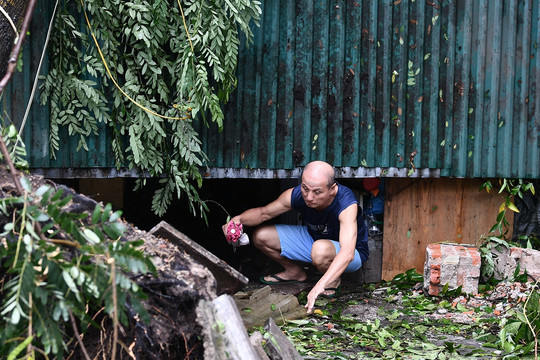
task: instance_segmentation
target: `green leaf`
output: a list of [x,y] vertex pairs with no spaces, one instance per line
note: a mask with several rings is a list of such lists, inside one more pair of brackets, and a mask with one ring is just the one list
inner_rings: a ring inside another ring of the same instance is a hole
[[21,185],[25,191],[31,191],[32,187],[31,183],[30,182],[26,177],[22,176],[21,175],[20,181]]
[[70,290],[76,294],[80,293],[77,287],[70,274],[66,271],[62,271],[62,276],[66,284]]
[[122,224],[117,222],[118,223],[107,224],[103,225],[103,229],[108,236],[112,239],[115,240],[119,238],[123,233],[126,227]]
[[100,242],[100,239],[92,230],[88,229],[84,229],[83,233],[87,241],[91,243],[92,244],[96,244]]
[[515,321],[513,322],[509,322],[504,328],[506,333],[510,335],[515,335],[518,331],[522,325],[522,323],[520,322]]
[[36,195],[40,197],[42,197],[50,188],[50,186],[46,185],[41,185],[36,191]]
[[7,358],[7,360],[16,360],[19,354],[22,353],[25,348],[33,341],[34,337],[33,335],[32,335],[28,337],[22,342],[14,349],[10,353]]
[[508,208],[513,211],[517,213],[519,213],[519,211],[517,207],[511,202],[510,201],[507,205]]
[[121,218],[122,213],[123,212],[119,210],[111,214],[108,221],[110,222],[114,222]]
[[39,212],[35,218],[36,221],[43,222],[48,221],[50,218],[47,214]]
[[101,216],[101,222],[106,222],[108,218],[110,215],[112,209],[112,205],[109,203],[108,203],[103,210]]
[[96,205],[92,214],[92,222],[94,225],[99,223],[99,222],[101,218],[102,211],[101,206],[97,205]]
[[58,200],[62,197],[63,193],[63,189],[61,188],[51,197],[50,201],[53,202],[57,201]]
[[288,323],[294,324],[300,326],[306,325],[310,323],[310,321],[305,319],[298,319],[300,320],[294,319],[290,319],[292,320],[287,320],[287,324]]

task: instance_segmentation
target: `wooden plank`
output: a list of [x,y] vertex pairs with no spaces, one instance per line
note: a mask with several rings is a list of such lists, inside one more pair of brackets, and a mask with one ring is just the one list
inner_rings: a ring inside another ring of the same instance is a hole
[[[382,274],[383,280],[390,280],[397,274],[402,273],[409,269],[414,268],[422,274],[425,260],[426,246],[431,243],[448,242],[463,244],[477,244],[482,235],[486,235],[496,222],[499,206],[504,201],[500,194],[494,193],[488,194],[485,190],[479,191],[482,181],[475,179],[389,179],[385,183],[386,187]],[[508,218],[512,227],[513,217]]]

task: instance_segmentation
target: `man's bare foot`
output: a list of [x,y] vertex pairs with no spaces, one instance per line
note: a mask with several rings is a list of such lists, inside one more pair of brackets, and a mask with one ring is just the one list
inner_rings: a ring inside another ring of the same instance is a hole
[[341,283],[341,278],[338,278],[337,280],[327,285],[324,292],[321,294],[328,297],[333,297],[337,295],[338,290]]

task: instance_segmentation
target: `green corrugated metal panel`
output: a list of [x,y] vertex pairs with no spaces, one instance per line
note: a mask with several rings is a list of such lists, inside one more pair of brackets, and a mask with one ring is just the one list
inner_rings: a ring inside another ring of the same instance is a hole
[[[413,163],[421,176],[494,177],[540,178],[540,96],[536,89],[540,76],[537,46],[539,39],[539,1],[503,1],[479,0],[457,1],[264,0],[261,28],[254,28],[254,43],[242,49],[239,60],[238,88],[225,108],[226,117],[223,131],[219,133],[213,124],[209,130],[201,124],[199,129],[211,169],[225,169],[230,172],[212,172],[218,176],[243,176],[246,169],[271,169],[276,176],[314,159],[326,160],[353,176],[384,174],[386,169],[396,176],[406,176]],[[48,146],[48,108],[35,101],[24,132],[31,165],[36,168],[114,167],[113,157],[106,137],[90,140],[91,152],[75,151],[78,141],[65,136],[57,160],[50,160]],[[2,100],[4,109],[16,123],[22,120],[52,11],[52,2],[39,2],[24,55],[25,69],[17,75]],[[268,171],[252,172],[248,176],[268,176]]]
[[261,28],[255,29],[255,44],[243,48],[239,64],[239,82],[237,91],[226,108],[225,130],[221,134],[205,130],[203,138],[213,168],[248,168],[291,169],[315,159],[326,160],[338,167],[411,168],[438,169],[441,176],[540,178],[540,124],[536,86],[540,74],[537,54],[539,10],[538,1],[306,1],[265,0]]
[[[83,150],[77,151],[78,139],[68,136],[66,129],[61,130],[60,149],[56,155],[56,159],[51,159],[48,141],[49,135],[49,105],[40,105],[39,96],[39,89],[37,89],[26,121],[23,121],[46,40],[47,31],[54,9],[55,1],[38,1],[32,19],[30,30],[23,48],[23,67],[21,72],[16,72],[3,95],[2,101],[0,105],[3,114],[20,127],[24,123],[24,132],[23,138],[27,148],[28,160],[32,168],[70,168],[115,167],[114,158],[107,133],[102,137],[90,136],[87,141],[89,152]],[[46,53],[40,72],[41,76],[47,74],[49,60]],[[98,124],[101,129],[105,128],[106,124]],[[81,16],[81,27],[85,26]],[[43,82],[39,80],[38,85]]]
[[[1,106],[2,110],[3,119],[7,118],[19,127],[23,124],[23,121],[32,90],[32,86],[40,60],[42,47],[46,36],[46,30],[51,14],[50,7],[38,3],[36,6],[33,19],[30,25],[29,35],[27,34],[25,46],[23,48],[22,57],[24,66],[22,72],[15,72],[10,83],[3,93]],[[47,141],[49,132],[48,125],[48,115],[49,111],[47,106],[39,106],[39,99],[36,95],[32,101],[32,105],[27,119],[24,123],[24,130],[23,139],[27,147],[28,157],[28,162],[40,161],[36,159],[41,157],[40,153],[48,149]],[[47,71],[47,62],[46,60],[41,72]]]

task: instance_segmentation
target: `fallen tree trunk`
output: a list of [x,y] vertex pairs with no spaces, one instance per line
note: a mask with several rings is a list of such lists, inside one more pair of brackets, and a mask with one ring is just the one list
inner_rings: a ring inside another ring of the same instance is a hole
[[24,41],[33,12],[35,6],[36,0],[8,0],[0,2],[0,93],[2,93],[5,87],[9,82],[15,69],[17,60]]

